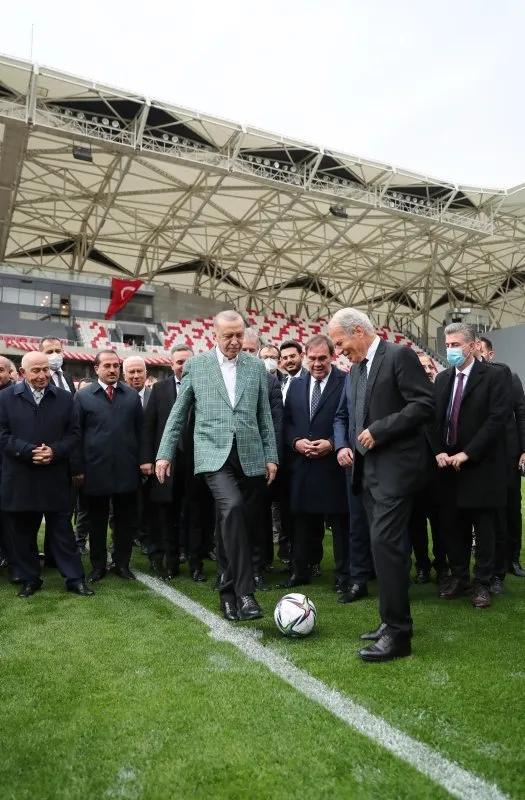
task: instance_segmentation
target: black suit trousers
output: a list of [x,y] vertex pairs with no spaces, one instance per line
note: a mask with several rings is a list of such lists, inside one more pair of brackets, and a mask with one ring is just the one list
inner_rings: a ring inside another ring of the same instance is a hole
[[321,514],[302,514],[294,515],[294,526],[293,573],[303,579],[309,577],[311,565],[320,563],[322,559],[322,543],[324,536],[325,521],[331,527],[336,579],[348,580],[350,572],[350,552],[349,519],[347,514],[330,514],[325,516]]
[[126,493],[109,495],[87,495],[86,498],[89,514],[90,559],[93,569],[105,570],[107,561],[107,532],[109,516],[110,498],[112,503],[114,532],[113,537],[114,543],[113,558],[117,567],[128,567],[131,556],[133,539],[138,535],[137,492]]
[[460,508],[452,504],[441,507],[441,523],[443,528],[451,575],[456,578],[468,580],[470,573],[470,563],[474,528],[476,538],[475,563],[473,572],[475,581],[489,587],[495,571],[495,551],[497,516],[498,508]]
[[11,525],[13,557],[18,575],[26,582],[37,582],[40,576],[40,563],[37,539],[38,533],[43,517],[45,517],[47,539],[50,553],[58,569],[65,578],[68,586],[77,584],[84,579],[84,572],[72,528],[70,510],[64,511],[30,512],[10,512],[9,516]]
[[214,499],[219,521],[220,544],[223,549],[226,561],[226,567],[222,574],[219,592],[225,596],[241,596],[254,594],[255,589],[253,577],[252,558],[254,522],[254,514],[258,514],[265,485],[265,476],[247,477],[242,470],[235,444],[222,468],[215,472],[202,473]]
[[[409,523],[413,502],[413,495],[394,497],[385,495],[372,470],[366,470],[365,474],[363,499],[368,517],[372,551],[379,588],[379,607],[381,619],[394,635],[412,636],[412,620],[410,612],[409,593],[410,552]],[[394,465],[392,469],[403,467]]]
[[[415,558],[416,570],[422,570],[428,573],[433,565],[436,571],[446,570],[447,562],[445,544],[441,532],[439,507],[430,496],[428,489],[423,489],[416,494],[409,526],[410,539]],[[434,562],[430,561],[428,549],[428,521],[430,524]]]

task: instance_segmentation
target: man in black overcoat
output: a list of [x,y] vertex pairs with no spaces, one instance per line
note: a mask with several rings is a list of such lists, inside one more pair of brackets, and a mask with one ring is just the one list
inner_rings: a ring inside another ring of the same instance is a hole
[[310,582],[310,570],[315,558],[312,554],[319,551],[319,531],[323,531],[325,521],[332,529],[335,568],[335,588],[342,591],[347,588],[349,573],[349,534],[348,505],[344,471],[339,467],[333,441],[333,422],[343,389],[346,374],[332,365],[334,350],[333,342],[326,336],[316,335],[309,340],[305,347],[309,377],[293,381],[288,392],[284,412],[284,440],[287,451],[286,467],[289,471],[290,507],[294,524],[292,559],[292,573],[283,586],[289,588]]
[[50,552],[59,570],[65,577],[68,590],[81,595],[93,595],[86,583],[70,520],[70,506],[71,484],[69,459],[79,440],[79,430],[71,393],[57,387],[50,379],[50,369],[47,356],[39,351],[24,354],[21,370],[24,380],[3,390],[0,394],[0,451],[2,458],[1,508],[9,516],[13,557],[17,572],[23,584],[18,596],[28,598],[42,587],[37,536],[44,515]]
[[135,579],[129,567],[133,541],[138,531],[137,494],[140,480],[139,459],[139,448],[143,414],[141,399],[136,391],[119,380],[120,362],[115,351],[100,351],[95,358],[96,382],[74,395],[81,433],[81,444],[75,454],[72,468],[75,485],[83,490],[89,514],[90,556],[92,571],[87,580],[93,582],[102,579],[106,573],[107,555],[107,530],[111,498],[114,518],[114,547],[112,572],[124,579]]

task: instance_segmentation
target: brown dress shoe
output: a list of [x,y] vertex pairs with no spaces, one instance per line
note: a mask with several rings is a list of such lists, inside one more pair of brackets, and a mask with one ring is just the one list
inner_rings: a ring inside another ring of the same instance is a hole
[[482,609],[489,608],[491,604],[491,600],[489,588],[485,586],[480,584],[475,584],[472,590],[472,603],[474,607]]
[[439,597],[445,599],[454,599],[462,597],[469,593],[469,583],[464,579],[449,577],[439,589]]

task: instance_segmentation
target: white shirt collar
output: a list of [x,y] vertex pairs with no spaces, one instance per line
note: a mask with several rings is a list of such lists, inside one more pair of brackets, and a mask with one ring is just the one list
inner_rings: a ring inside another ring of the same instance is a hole
[[45,392],[45,388],[42,390],[38,390],[34,389],[28,381],[25,381],[27,387],[29,388],[33,395],[43,395]]
[[145,385],[138,393],[142,401],[144,399],[145,391],[145,387],[146,389]]
[[218,346],[215,347],[219,363],[221,366],[225,364],[233,365],[237,366],[238,355],[233,359],[228,359],[220,350]]
[[457,378],[459,373],[463,374],[466,380],[469,376],[474,364],[476,359],[473,359],[473,360],[470,365],[462,370],[459,370],[456,366],[455,377]]
[[376,353],[378,347],[381,340],[380,337],[376,335],[374,339],[369,347],[366,356],[366,358],[369,365],[371,363]]
[[[98,379],[98,382],[101,387],[106,391],[108,387],[108,384],[104,383],[101,379]],[[112,386],[114,390],[116,388],[116,384],[114,384]]]
[[[324,388],[331,374],[332,368],[330,366],[330,370],[326,376],[326,377],[321,380],[321,387]],[[317,379],[312,375],[311,374],[312,381],[312,385],[314,384]]]

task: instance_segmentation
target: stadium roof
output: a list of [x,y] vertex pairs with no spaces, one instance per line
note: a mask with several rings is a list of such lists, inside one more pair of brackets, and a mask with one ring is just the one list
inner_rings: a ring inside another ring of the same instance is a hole
[[448,307],[461,306],[485,310],[493,327],[523,319],[525,308],[525,185],[503,190],[463,186],[255,129],[7,57],[0,57],[0,261],[36,268],[137,277],[260,310],[267,308],[316,316],[326,314],[343,303],[369,310],[380,324],[411,319],[426,331],[442,320]]

